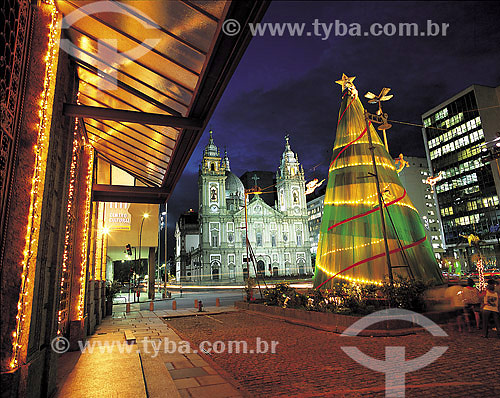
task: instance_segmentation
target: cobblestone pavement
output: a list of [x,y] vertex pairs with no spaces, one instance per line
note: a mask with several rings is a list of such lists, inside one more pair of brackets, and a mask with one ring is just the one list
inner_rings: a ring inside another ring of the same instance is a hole
[[257,354],[211,353],[210,358],[248,392],[249,397],[383,397],[385,393],[385,378],[383,374],[367,369],[350,358],[341,350],[340,346],[355,346],[368,355],[384,361],[386,346],[405,346],[407,360],[423,355],[434,346],[449,346],[448,350],[438,359],[426,367],[406,375],[406,397],[500,397],[500,340],[495,337],[485,339],[476,331],[469,333],[461,333],[448,326],[444,327],[449,337],[434,337],[427,333],[395,337],[345,337],[337,334],[287,322],[283,320],[253,313],[242,312],[214,315],[210,317],[196,317],[172,319],[167,322],[185,339],[196,345],[203,341],[223,341],[246,340],[249,350],[256,349],[256,341],[258,337],[268,342],[277,341],[276,353]]

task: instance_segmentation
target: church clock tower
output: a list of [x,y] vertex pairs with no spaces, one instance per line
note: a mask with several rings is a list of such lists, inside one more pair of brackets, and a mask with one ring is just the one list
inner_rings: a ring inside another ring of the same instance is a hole
[[298,156],[292,151],[289,142],[288,134],[285,138],[285,149],[282,155],[281,163],[277,172],[276,185],[278,196],[278,210],[288,215],[295,216],[304,216],[306,211],[305,182],[303,169],[298,160]]
[[226,163],[221,161],[219,150],[215,144],[212,135],[212,131],[210,131],[210,136],[208,145],[204,148],[202,163],[199,172],[199,211],[200,215],[219,215],[225,212],[226,203],[225,196]]

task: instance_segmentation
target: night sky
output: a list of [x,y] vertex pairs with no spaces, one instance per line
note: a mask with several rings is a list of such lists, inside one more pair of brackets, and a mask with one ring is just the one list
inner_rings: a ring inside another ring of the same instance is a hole
[[[173,255],[175,242],[173,236],[176,222],[180,214],[190,208],[198,210],[197,176],[203,150],[208,140],[208,130],[213,129],[215,144],[222,150],[227,147],[232,172],[239,176],[248,170],[276,171],[284,146],[284,135],[289,133],[292,149],[298,154],[308,180],[327,178],[327,170],[333,145],[342,88],[334,82],[344,73],[357,77],[354,81],[363,103],[368,110],[375,112],[376,106],[367,104],[363,96],[368,90],[378,94],[382,87],[390,87],[394,97],[383,105],[390,119],[420,124],[422,114],[472,84],[478,84],[496,87],[500,84],[500,2],[295,2],[273,1],[262,22],[304,22],[310,25],[316,19],[322,22],[360,23],[364,28],[373,23],[416,23],[425,28],[427,20],[450,24],[446,36],[428,37],[334,37],[333,32],[327,41],[317,37],[272,37],[268,35],[253,38],[213,115],[168,204],[168,252]],[[395,157],[401,152],[406,156],[425,156],[421,128],[394,124],[388,133],[390,153]]]

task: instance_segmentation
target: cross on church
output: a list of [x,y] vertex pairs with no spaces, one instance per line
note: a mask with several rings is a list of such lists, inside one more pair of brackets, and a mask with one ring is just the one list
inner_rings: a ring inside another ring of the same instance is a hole
[[261,179],[255,175],[257,174],[254,174],[253,177],[250,178],[254,180],[254,186],[257,187],[257,180]]

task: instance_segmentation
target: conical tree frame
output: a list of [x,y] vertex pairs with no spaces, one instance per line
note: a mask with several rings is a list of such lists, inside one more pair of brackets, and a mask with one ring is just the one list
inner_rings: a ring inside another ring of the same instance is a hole
[[[324,207],[317,253],[314,286],[318,288],[328,288],[338,279],[356,282],[380,284],[389,277],[375,179],[373,175],[373,166],[364,116],[364,109],[355,90],[346,89],[343,93],[324,203]],[[371,123],[369,128],[374,147],[374,151],[384,205],[384,214],[390,255],[394,276],[410,277],[442,283],[442,277],[419,215],[398,177],[393,161]]]

